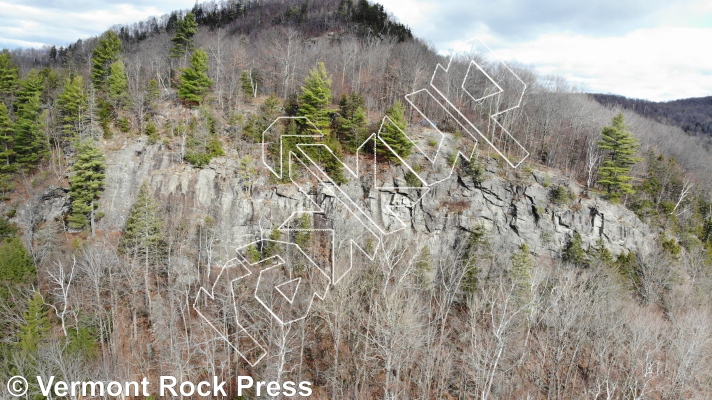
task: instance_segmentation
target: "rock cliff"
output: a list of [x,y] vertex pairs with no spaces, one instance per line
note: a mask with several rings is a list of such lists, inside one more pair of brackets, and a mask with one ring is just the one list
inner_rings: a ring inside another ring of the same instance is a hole
[[[483,177],[477,180],[461,172],[426,191],[374,190],[353,179],[342,188],[377,220],[386,225],[395,223],[393,215],[386,212],[387,206],[397,206],[397,213],[408,226],[396,233],[429,244],[435,254],[455,245],[466,232],[481,226],[488,232],[487,239],[505,250],[526,243],[534,254],[557,258],[575,231],[580,233],[585,245],[593,245],[601,238],[614,256],[625,250],[643,254],[651,251],[655,237],[652,231],[624,206],[609,203],[596,197],[584,198],[578,185],[551,172],[513,170],[499,166],[497,159],[485,157],[480,159],[485,171]],[[180,161],[179,154],[159,144],[149,145],[140,140],[107,153],[106,187],[98,209],[106,214],[96,225],[98,231],[121,231],[139,188],[144,181],[148,182],[160,204],[169,211],[170,218],[180,218],[190,225],[200,223],[208,216],[212,217],[225,252],[268,234],[271,229],[288,219],[294,211],[314,208],[313,204],[293,185],[274,182],[262,166],[256,153],[249,157],[250,162],[240,162],[236,156],[216,158],[205,169],[196,169]],[[60,218],[69,208],[68,194],[64,188],[51,188],[19,206],[15,220],[27,233],[40,222]],[[359,229],[358,224],[328,189],[322,188],[312,199],[326,211],[328,223],[338,234]],[[572,193],[571,200],[557,206],[551,199],[552,188],[562,186]],[[395,187],[404,186],[397,167],[392,167],[383,179],[392,181]]]

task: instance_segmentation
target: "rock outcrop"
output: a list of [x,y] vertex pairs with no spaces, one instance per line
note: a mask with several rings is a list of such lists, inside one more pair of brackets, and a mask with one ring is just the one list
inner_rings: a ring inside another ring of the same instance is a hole
[[[422,243],[430,243],[434,252],[454,246],[464,233],[483,227],[488,233],[488,240],[501,248],[513,248],[525,242],[534,254],[557,258],[575,231],[580,233],[585,244],[593,245],[601,238],[614,256],[625,251],[649,253],[656,236],[627,208],[595,198],[582,198],[580,187],[566,179],[538,171],[528,173],[499,168],[495,159],[486,161],[485,176],[478,182],[466,175],[456,175],[426,191],[375,190],[353,179],[341,188],[382,226],[397,227],[396,215],[407,225],[396,234],[406,235]],[[198,224],[210,216],[215,222],[224,249],[229,249],[268,235],[271,229],[288,219],[294,211],[314,209],[314,205],[294,185],[276,183],[258,161],[239,163],[236,157],[217,158],[205,169],[196,169],[182,162],[177,152],[165,150],[161,145],[148,145],[139,141],[107,154],[106,187],[100,201],[100,210],[106,214],[95,226],[101,231],[121,231],[141,184],[147,180],[160,204],[170,210],[171,218],[180,218],[189,224]],[[51,188],[19,206],[15,220],[25,230],[39,222],[55,219],[68,211],[70,205],[65,188]],[[325,210],[330,226],[338,232],[350,232],[360,229],[358,222],[327,188],[322,187],[311,199]],[[562,184],[577,195],[565,205],[554,205],[550,199],[551,188]],[[393,167],[392,176],[385,176],[396,187],[404,184]],[[390,207],[397,211],[393,214],[385,211]],[[253,153],[252,160],[259,160],[259,156]]]
[[31,242],[34,238],[35,234],[40,227],[47,223],[62,221],[69,212],[71,208],[71,203],[68,189],[55,186],[48,186],[42,193],[34,195],[29,199],[19,204],[11,221],[18,225],[26,242]]

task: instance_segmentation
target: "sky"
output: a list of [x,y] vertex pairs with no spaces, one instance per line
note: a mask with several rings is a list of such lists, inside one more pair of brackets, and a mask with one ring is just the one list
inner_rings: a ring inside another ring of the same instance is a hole
[[[712,1],[708,0],[462,0],[380,0],[382,4],[401,22],[409,26],[415,35],[433,44],[438,51],[445,53],[459,42],[477,38],[487,44],[501,60],[532,67],[543,76],[554,79],[563,78],[575,87],[588,92],[611,93],[657,101],[712,95]],[[98,35],[113,25],[140,21],[152,15],[159,16],[173,10],[191,8],[195,0],[133,0],[123,1],[101,0],[16,0],[12,2],[0,0],[0,48],[37,47],[44,45],[66,45],[79,39]]]
[[456,47],[456,43],[475,38],[480,39],[502,60],[531,67],[552,81],[562,77],[574,87],[587,92],[610,93],[657,101],[712,95],[712,1],[708,0],[503,0],[380,0],[383,5],[418,36],[430,42],[442,53]]

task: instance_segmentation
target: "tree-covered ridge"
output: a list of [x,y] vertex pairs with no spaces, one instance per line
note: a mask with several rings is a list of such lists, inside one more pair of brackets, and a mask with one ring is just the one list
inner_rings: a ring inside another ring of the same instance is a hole
[[663,122],[678,126],[686,132],[690,134],[712,135],[712,96],[696,98],[674,100],[665,102],[654,102],[642,99],[632,99],[621,96],[601,94],[593,94],[592,97],[602,104],[608,106],[617,106],[627,110],[633,111],[643,116]]
[[[712,205],[702,163],[690,162],[705,147],[630,113],[616,115],[575,93],[553,92],[537,84],[535,73],[518,70],[532,89],[523,108],[508,121],[532,156],[514,172],[483,142],[469,162],[448,154],[457,175],[410,211],[410,227],[380,248],[376,259],[356,261],[347,279],[331,287],[325,301],[316,300],[310,317],[285,329],[270,319],[254,321],[281,353],[255,367],[249,366],[195,313],[196,290],[209,287],[244,239],[263,242],[246,250],[248,260],[256,263],[281,254],[275,241],[288,240],[324,259],[332,255],[324,230],[336,224],[355,226],[352,217],[334,222],[317,213],[292,219],[293,233],[280,232],[281,216],[293,212],[297,194],[263,168],[262,147],[264,130],[279,117],[274,134],[313,135],[313,126],[297,122],[309,118],[325,136],[300,141],[324,145],[347,164],[376,159],[377,173],[414,188],[423,184],[388,151],[373,155],[363,141],[375,132],[403,158],[415,153],[403,134],[426,126],[402,96],[427,85],[434,65],[443,60],[421,42],[384,35],[383,8],[366,2],[251,2],[249,18],[237,13],[213,30],[202,21],[193,33],[188,13],[178,13],[167,31],[156,28],[139,40],[126,31],[90,39],[41,65],[23,52],[9,52],[0,63],[8,93],[0,102],[0,153],[5,215],[23,225],[20,230],[0,218],[0,310],[0,381],[16,374],[55,374],[64,378],[112,380],[125,375],[181,374],[192,381],[211,374],[234,382],[246,370],[257,379],[313,380],[316,398],[684,398],[708,394],[712,247]],[[407,198],[399,191],[369,191],[367,177],[352,178],[323,147],[309,154],[343,190],[359,194],[377,217],[385,199]],[[200,305],[216,313],[215,325],[239,335],[229,289]],[[605,235],[618,228],[623,236],[648,226],[654,234],[637,246],[651,251],[614,250]],[[16,143],[17,132],[32,132],[45,151],[36,161],[18,159]],[[457,145],[467,135],[445,117],[434,122]],[[327,190],[307,193],[326,207],[337,203]],[[495,97],[472,118],[480,123],[499,105]],[[53,221],[46,209],[31,215],[37,204],[55,204],[62,214]],[[357,16],[364,26],[324,31]],[[195,20],[218,18],[207,13],[210,2],[194,9]],[[525,220],[537,225],[529,236],[516,232]],[[255,302],[251,291],[240,298],[244,306]],[[422,159],[411,166],[417,173],[429,165]],[[418,144],[436,148],[435,136]],[[468,100],[464,96],[451,99],[459,107]],[[296,141],[285,140],[286,150],[295,150]],[[530,242],[548,243],[544,253]],[[309,175],[297,168],[295,180]],[[555,233],[539,227],[553,224]]]
[[[392,19],[381,5],[364,0],[320,0],[316,1],[296,0],[282,1],[270,0],[266,1],[246,0],[220,0],[222,1],[198,2],[189,10],[175,11],[159,17],[151,17],[143,21],[128,25],[116,26],[112,29],[125,45],[135,44],[164,33],[171,35],[179,33],[178,38],[174,43],[176,51],[185,45],[181,42],[188,39],[193,25],[213,30],[222,29],[234,35],[247,35],[263,29],[267,26],[296,26],[312,35],[320,35],[329,32],[353,32],[363,37],[392,38],[399,41],[413,40],[413,35],[408,27]],[[65,62],[76,55],[77,49],[84,44],[80,41],[65,47],[51,47],[45,55],[51,62]],[[190,14],[188,25],[181,26]]]

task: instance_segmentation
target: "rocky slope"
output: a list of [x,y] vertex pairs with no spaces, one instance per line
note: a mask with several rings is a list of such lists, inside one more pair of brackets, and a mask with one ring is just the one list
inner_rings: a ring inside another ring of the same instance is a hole
[[[575,232],[581,234],[584,244],[593,245],[601,238],[614,256],[626,250],[644,254],[652,250],[655,234],[624,206],[612,204],[594,196],[587,198],[581,197],[581,187],[553,172],[513,170],[500,166],[496,159],[484,157],[479,160],[485,165],[484,179],[479,182],[460,172],[426,192],[420,202],[415,201],[422,191],[375,190],[353,179],[342,187],[352,199],[361,199],[361,205],[378,221],[392,222],[393,216],[386,211],[388,205],[397,205],[408,226],[395,235],[405,235],[419,243],[428,243],[434,255],[452,248],[463,238],[463,232],[474,231],[480,225],[488,232],[487,239],[498,248],[513,249],[525,242],[535,255],[557,257]],[[120,232],[141,184],[146,180],[169,217],[176,218],[189,224],[200,224],[208,215],[214,220],[220,237],[222,251],[226,252],[261,237],[265,238],[271,229],[288,219],[293,212],[313,208],[307,198],[292,184],[275,183],[259,161],[241,162],[236,155],[214,159],[206,169],[196,169],[180,161],[180,155],[160,144],[148,145],[141,139],[107,153],[106,187],[98,209],[106,214],[96,225],[99,232]],[[27,234],[44,221],[59,219],[70,208],[66,189],[52,187],[21,205],[14,219]],[[314,198],[326,211],[330,226],[342,237],[356,229],[353,219],[331,192],[323,189]],[[577,195],[567,205],[555,205],[551,200],[551,190],[561,184]],[[398,187],[404,184],[396,167],[392,167],[383,179]],[[259,160],[259,154],[253,153],[247,160]]]

